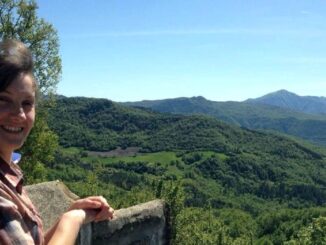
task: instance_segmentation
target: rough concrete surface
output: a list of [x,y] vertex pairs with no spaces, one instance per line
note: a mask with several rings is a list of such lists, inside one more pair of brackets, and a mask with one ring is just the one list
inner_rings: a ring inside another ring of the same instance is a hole
[[44,229],[46,230],[52,226],[61,214],[67,210],[73,201],[79,198],[78,196],[69,191],[69,190],[62,182],[58,181],[53,181],[27,186],[25,188],[31,200],[38,210],[41,216],[43,221]]
[[[73,201],[79,199],[79,197],[70,191],[62,182],[58,181],[52,181],[28,186],[24,187],[33,203],[36,207],[43,221],[44,231],[46,231],[55,224],[58,219],[70,206]],[[79,233],[78,240],[77,244],[83,245],[87,245],[91,244],[91,235],[92,237],[91,224],[82,227]]]
[[[115,211],[115,216],[113,220],[90,224],[83,226],[80,232],[77,243],[81,245],[100,245],[104,244],[117,245],[158,245],[169,244],[168,227],[167,217],[168,217],[167,207],[163,200],[156,200],[141,204],[131,207]],[[42,218],[45,231],[53,225],[61,214],[65,212],[74,200],[79,198],[73,193],[60,181],[52,181],[29,186],[26,189],[31,199],[38,210]]]
[[109,244],[123,245],[126,244],[166,244],[168,236],[166,228],[167,224],[165,216],[166,214],[166,206],[163,200],[155,200],[124,209],[117,210],[115,213],[115,217],[112,221],[98,223],[93,224],[92,244],[96,245]]

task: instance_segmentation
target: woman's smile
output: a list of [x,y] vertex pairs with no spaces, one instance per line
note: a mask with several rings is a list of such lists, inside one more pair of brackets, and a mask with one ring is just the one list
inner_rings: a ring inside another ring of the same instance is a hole
[[15,134],[19,133],[23,131],[23,128],[21,127],[17,127],[5,126],[1,126],[1,128],[5,131],[9,133],[13,133]]

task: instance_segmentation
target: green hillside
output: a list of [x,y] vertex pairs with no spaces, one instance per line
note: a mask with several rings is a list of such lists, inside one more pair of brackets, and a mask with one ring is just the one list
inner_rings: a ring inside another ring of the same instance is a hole
[[265,129],[273,130],[302,138],[308,140],[313,143],[326,146],[326,115],[315,115],[307,114],[288,109],[270,105],[248,102],[221,102],[209,101],[202,97],[194,97],[192,98],[182,98],[151,101],[147,101],[123,103],[124,105],[150,108],[155,111],[190,115],[194,114],[209,115],[225,122],[251,129]]
[[[192,244],[190,241],[199,241],[193,244],[251,244],[282,244],[286,241],[299,239],[297,235],[318,218],[318,222],[326,216],[326,175],[326,162],[324,153],[282,136],[263,132],[259,132],[228,125],[211,117],[162,114],[143,109],[126,107],[104,99],[74,98],[62,98],[57,101],[57,106],[51,111],[49,124],[59,136],[63,149],[58,152],[55,160],[49,167],[48,179],[61,179],[67,183],[71,189],[81,196],[97,193],[105,195],[116,208],[127,206],[159,197],[166,199],[171,206],[172,237],[175,244]],[[132,155],[111,156],[108,154],[118,147],[125,149],[132,147],[139,147],[139,152]]]

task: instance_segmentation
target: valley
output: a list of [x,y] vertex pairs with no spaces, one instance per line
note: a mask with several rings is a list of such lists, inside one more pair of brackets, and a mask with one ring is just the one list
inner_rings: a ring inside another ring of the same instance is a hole
[[[269,132],[253,130],[230,125],[208,116],[200,115],[178,115],[154,112],[147,109],[127,107],[114,102],[102,99],[78,98],[60,98],[49,116],[49,125],[59,136],[61,148],[57,153],[54,161],[48,167],[48,179],[61,179],[76,193],[81,196],[96,194],[104,195],[117,208],[125,207],[157,198],[163,198],[170,204],[172,216],[172,239],[175,244],[191,244],[194,239],[206,244],[215,244],[222,238],[224,244],[272,244],[281,244],[299,239],[299,235],[313,222],[324,222],[326,197],[326,164],[324,148]],[[130,155],[126,154],[131,149],[138,149]]]

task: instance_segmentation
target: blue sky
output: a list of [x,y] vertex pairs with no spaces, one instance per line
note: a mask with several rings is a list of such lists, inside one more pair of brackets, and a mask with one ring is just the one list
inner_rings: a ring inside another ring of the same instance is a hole
[[84,0],[37,0],[39,6],[38,15],[54,25],[58,31],[63,68],[62,78],[58,86],[58,93],[68,96],[81,96],[107,98],[116,101],[131,101],[180,97],[203,96],[208,99],[218,101],[234,100],[239,101],[260,96],[281,89],[286,89],[301,95],[326,96],[326,4],[324,0],[305,1],[299,0],[224,0]]

